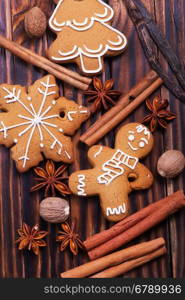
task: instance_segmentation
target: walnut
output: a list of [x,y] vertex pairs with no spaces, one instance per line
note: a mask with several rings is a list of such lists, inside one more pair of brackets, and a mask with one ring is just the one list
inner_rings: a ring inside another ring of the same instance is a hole
[[46,221],[52,223],[61,223],[66,221],[69,216],[70,210],[69,204],[65,199],[53,197],[51,197],[44,199],[40,204],[40,216]]

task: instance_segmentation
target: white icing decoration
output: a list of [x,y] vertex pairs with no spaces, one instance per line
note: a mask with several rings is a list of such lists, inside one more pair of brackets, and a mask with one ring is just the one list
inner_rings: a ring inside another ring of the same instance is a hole
[[27,97],[28,101],[31,101],[33,99],[29,96]]
[[116,178],[124,173],[124,166],[126,166],[133,170],[134,170],[138,163],[139,159],[135,157],[129,155],[120,150],[117,150],[110,160],[106,161],[102,166],[102,171],[105,172],[101,175],[97,177],[97,179],[98,183],[108,185]]
[[134,151],[136,151],[140,148],[135,147],[129,142],[128,143],[129,147]]
[[71,159],[71,157],[67,151],[65,149],[65,154],[67,155],[68,159]]
[[98,53],[99,52],[103,49],[103,45],[101,43],[99,47],[99,48],[95,50],[91,49],[90,49],[85,45],[83,46],[86,50],[87,51],[90,53]]
[[63,133],[65,131],[61,128],[59,128],[59,132]]
[[141,141],[139,144],[140,149],[141,148],[144,148],[145,147],[145,143]]
[[59,155],[61,155],[62,151],[62,149],[59,149],[58,154]]
[[55,105],[56,103],[55,99],[54,101],[53,99],[52,104]]
[[85,175],[81,174],[82,175],[78,175],[78,181],[79,183],[77,187],[78,193],[78,195],[82,196],[82,195],[86,196],[85,189],[84,191],[85,184],[84,179],[85,181]]
[[148,144],[148,140],[145,138],[141,138],[141,142],[142,141],[146,144]]
[[76,111],[71,111],[67,112],[67,117],[69,121],[73,121],[73,119],[71,115],[76,114],[78,112]]
[[118,35],[118,40],[119,41],[115,42],[108,40],[109,43],[114,46],[118,46],[121,45],[122,41],[121,37],[119,36]]
[[104,13],[103,14],[95,13],[96,16],[102,18],[106,17],[108,13],[108,10],[106,6],[104,9]]
[[18,141],[17,139],[14,139],[14,142],[15,144],[19,142]]
[[[74,120],[72,116],[73,115],[78,113],[78,111],[68,111],[67,113],[67,117],[69,121],[73,121]],[[85,114],[89,112],[86,110],[80,110],[79,113],[81,114]]]
[[83,26],[87,24],[88,22],[88,18],[85,18],[84,22],[78,22],[74,19],[72,20],[74,21],[72,21],[75,26]]
[[142,125],[138,125],[136,128],[138,134],[139,133],[144,132],[144,135],[147,135],[149,139],[150,137],[150,132],[146,127]]
[[126,205],[124,204],[122,205],[121,205],[117,207],[114,208],[108,207],[107,206],[106,213],[107,216],[112,215],[117,215],[124,214],[126,211]]
[[[53,144],[51,146],[51,150],[57,145],[59,148],[58,152],[62,151],[63,146],[61,142],[57,138],[50,130],[49,127],[55,128],[59,127],[56,125],[48,122],[47,120],[55,118],[59,118],[59,115],[51,115],[45,116],[52,108],[50,105],[44,112],[43,110],[47,97],[56,93],[55,91],[49,92],[49,88],[57,86],[54,84],[50,84],[50,76],[47,77],[47,82],[40,82],[44,89],[39,88],[37,89],[40,94],[43,95],[42,100],[38,112],[35,111],[33,104],[26,105],[20,98],[21,94],[21,88],[17,91],[15,87],[13,87],[12,91],[3,86],[3,90],[8,94],[3,99],[10,99],[6,101],[7,104],[12,103],[18,102],[25,110],[30,116],[29,117],[22,115],[17,115],[21,119],[26,120],[26,122],[19,123],[11,126],[6,127],[2,120],[0,123],[2,127],[0,130],[0,132],[3,132],[4,138],[7,138],[7,134],[8,130],[14,129],[23,126],[28,125],[24,130],[20,131],[18,135],[20,137],[26,133],[30,131],[26,146],[25,152],[23,156],[18,159],[23,161],[23,168],[27,167],[26,166],[26,162],[31,159],[28,157],[31,141],[35,133],[35,130],[38,129],[40,137],[41,142],[44,140],[43,135],[43,130],[46,131],[53,140]],[[70,160],[71,158],[68,152],[63,151]],[[45,144],[40,143],[40,147],[43,148]],[[19,141],[16,139],[14,139],[14,143],[17,143]],[[60,132],[64,132],[60,127],[59,130]],[[29,98],[32,100],[30,96]]]
[[103,149],[103,147],[101,145],[97,153],[94,154],[94,156],[95,158],[100,155]]
[[[84,25],[82,24],[86,25],[86,17],[85,19],[83,23],[79,23],[75,20],[73,19],[71,22],[70,20],[60,23],[57,21],[55,16],[59,8],[63,1],[64,0],[60,0],[57,5],[49,21],[49,24],[51,28],[55,31],[60,32],[64,26],[71,26],[73,21],[74,26],[75,24],[81,24],[77,26],[82,26]],[[113,10],[109,5],[105,3],[101,0],[97,0],[99,3],[103,5],[105,10],[103,14],[95,13],[94,16],[91,17],[91,22],[98,21],[104,23],[102,22],[107,22],[111,20],[112,19],[114,15],[114,11]],[[110,16],[108,16],[108,11],[110,12]],[[79,31],[79,28],[77,27],[75,28],[78,28]]]
[[130,141],[134,141],[135,138],[134,135],[129,135],[128,140]]
[[78,112],[81,114],[85,114],[89,112],[86,110],[82,110]]
[[61,56],[68,56],[72,54],[76,51],[78,47],[75,45],[73,49],[71,51],[65,52],[59,51],[61,50],[58,51]]
[[[55,15],[63,1],[64,0],[60,0],[54,12],[49,21],[50,27],[55,31],[61,31],[63,26],[68,26],[77,31],[85,31],[93,27],[95,21],[97,21],[109,29],[117,34],[118,41],[114,41],[108,40],[108,44],[106,44],[104,48],[102,44],[97,50],[90,49],[84,44],[83,47],[79,47],[75,44],[74,47],[71,51],[67,52],[63,52],[59,50],[58,51],[59,56],[51,56],[52,60],[56,61],[60,61],[71,60],[79,56],[81,65],[83,72],[91,74],[100,72],[103,69],[101,57],[105,55],[109,50],[114,51],[119,51],[124,49],[127,43],[127,39],[121,32],[110,26],[107,22],[111,20],[114,14],[113,9],[101,0],[97,0],[106,8],[104,14],[96,14],[90,18],[89,24],[87,26],[87,17],[84,22],[77,26],[74,25],[79,23],[74,20],[69,20],[60,24],[56,20]],[[98,62],[98,68],[93,70],[86,69],[84,63],[83,59],[83,55],[87,57],[93,58],[97,58]],[[110,16],[104,19],[105,13],[108,14],[108,8],[111,12]],[[83,26],[84,23],[84,28]]]

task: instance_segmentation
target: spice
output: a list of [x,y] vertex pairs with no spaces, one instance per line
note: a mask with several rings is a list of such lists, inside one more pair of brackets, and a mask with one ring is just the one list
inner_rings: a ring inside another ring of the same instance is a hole
[[40,203],[40,208],[39,213],[40,211],[40,216],[46,221],[52,223],[61,223],[66,221],[69,216],[70,210],[69,203],[64,199],[54,197],[50,197],[45,199]]
[[75,226],[73,222],[71,228],[67,222],[64,223],[60,225],[63,231],[59,231],[58,234],[60,235],[58,235],[56,240],[61,243],[60,247],[60,251],[63,251],[69,246],[70,251],[75,255],[79,254],[78,253],[78,248],[84,249],[83,243],[80,238],[78,234],[74,232]]
[[38,7],[33,7],[33,8],[29,10],[25,16],[24,24],[26,33],[31,38],[38,38],[43,36],[46,31],[47,25],[47,21],[46,16],[42,10]]
[[67,271],[61,274],[61,278],[82,278],[92,276],[90,277],[102,278],[113,277],[118,276],[127,272],[132,269],[136,268],[136,267],[145,263],[167,252],[166,251],[165,242],[163,238],[158,238],[151,241],[138,244],[122,250],[113,253],[93,261],[87,263]]
[[61,181],[69,179],[67,178],[69,177],[63,177],[61,176],[65,171],[67,169],[67,165],[63,165],[63,163],[57,170],[53,162],[54,161],[48,160],[45,165],[45,169],[38,167],[35,168],[34,171],[39,177],[34,179],[38,181],[41,183],[39,183],[33,187],[31,189],[32,192],[38,190],[42,189],[40,188],[45,188],[45,197],[47,197],[50,191],[52,196],[55,196],[55,190],[59,191],[62,195],[68,195],[72,193],[69,189],[68,185],[65,184]]
[[95,259],[111,252],[119,247],[124,245],[156,225],[177,211],[185,207],[185,197],[184,192],[180,190],[169,196],[151,204],[121,221],[116,224],[109,229],[96,234],[88,238],[84,243],[86,249],[91,260]]
[[163,177],[169,178],[173,178],[180,174],[184,169],[185,167],[185,158],[182,152],[175,150],[170,150],[165,152],[164,152],[159,159],[157,165],[157,169],[159,174]]
[[[164,36],[161,31],[157,25],[153,20],[152,17],[147,10],[144,5],[140,0],[123,0],[124,3],[128,11],[128,13],[133,22],[135,26],[145,54],[152,69],[156,71],[166,86],[175,96],[177,98],[184,102],[185,100],[185,75],[183,63],[179,59],[172,48],[168,40]],[[168,74],[162,65],[159,61],[159,52],[161,52],[163,56],[167,61],[177,80],[172,79],[175,78]],[[157,51],[155,51],[157,45]]]
[[46,58],[22,46],[0,35],[0,47],[3,47],[8,50],[15,55],[19,57],[23,60],[48,72],[48,73],[53,75],[59,79],[75,87],[83,90],[87,90],[89,87],[90,82],[91,84],[92,79],[82,76],[79,74],[59,65],[52,62]]
[[[104,120],[104,115],[83,135],[80,138],[80,140],[89,146],[91,146],[101,139],[105,134],[109,132],[116,126],[132,113],[137,107],[143,103],[145,99],[155,91],[163,82],[160,78],[155,79],[157,80],[152,81],[148,80],[150,83],[146,89],[144,89],[137,97],[137,92],[136,87],[132,89],[136,92],[133,94],[136,94],[136,98],[127,105],[125,106],[122,102],[123,107],[120,106],[119,103],[112,108],[107,112],[107,115]],[[142,89],[140,88],[145,86],[145,84],[140,85],[142,86],[138,85],[139,92]],[[124,97],[120,101],[120,103],[125,100]],[[109,112],[111,117],[109,120]],[[130,91],[127,96],[130,95]],[[117,111],[118,106],[119,110]],[[108,119],[106,122],[104,121]],[[102,126],[101,124],[102,121]]]
[[110,105],[114,106],[116,104],[114,100],[115,100],[120,97],[121,94],[122,93],[116,90],[112,90],[114,83],[113,79],[107,80],[104,85],[99,78],[94,77],[93,80],[93,90],[90,89],[84,92],[84,94],[89,96],[88,102],[93,102],[93,106],[92,106],[91,110],[93,113],[100,109],[103,106],[104,109],[107,111]]
[[39,249],[40,247],[44,247],[46,246],[46,242],[42,239],[49,233],[45,231],[39,231],[39,227],[40,226],[36,225],[32,228],[28,225],[25,223],[24,222],[21,229],[18,229],[18,233],[20,237],[16,240],[16,243],[19,243],[19,250],[22,250],[27,248],[30,252],[31,249],[37,256],[39,253]]
[[159,125],[164,128],[167,128],[167,121],[170,121],[176,118],[176,115],[165,109],[168,107],[169,103],[167,99],[161,99],[161,97],[157,96],[156,96],[151,103],[149,99],[146,100],[146,105],[148,109],[149,109],[151,113],[146,116],[143,120],[142,123],[149,123],[150,131],[153,132],[155,131],[158,125]]

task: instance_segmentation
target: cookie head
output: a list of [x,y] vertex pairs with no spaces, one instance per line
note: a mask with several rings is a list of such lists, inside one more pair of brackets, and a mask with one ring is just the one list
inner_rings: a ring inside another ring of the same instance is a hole
[[131,123],[122,127],[119,131],[116,138],[116,148],[119,148],[125,152],[126,152],[131,155],[135,156],[139,158],[145,157],[152,149],[153,145],[153,137],[151,133],[148,128],[143,125],[139,123]]

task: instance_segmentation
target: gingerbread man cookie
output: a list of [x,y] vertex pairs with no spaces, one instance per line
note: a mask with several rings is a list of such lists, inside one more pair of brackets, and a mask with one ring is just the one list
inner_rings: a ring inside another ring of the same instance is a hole
[[108,220],[116,222],[126,217],[129,213],[129,207],[128,194],[133,190],[137,190],[149,188],[153,182],[153,177],[151,173],[144,165],[139,162],[139,158],[145,157],[151,150],[153,146],[153,137],[148,128],[138,123],[131,123],[122,127],[118,132],[116,136],[115,149],[104,146],[97,145],[90,148],[88,154],[89,161],[93,165],[94,169],[78,171],[72,174],[69,179],[69,187],[74,194],[81,196],[99,195],[100,199],[100,204],[104,215]]
[[37,165],[43,160],[43,156],[54,161],[69,163],[73,162],[73,145],[70,137],[80,127],[81,123],[89,117],[89,111],[85,108],[63,97],[59,98],[59,89],[56,83],[55,79],[51,74],[38,80],[31,86],[27,89],[22,86],[18,85],[0,84],[0,108],[3,112],[0,113],[0,143],[8,147],[12,147],[11,150],[12,157],[16,162],[17,169],[21,172],[25,172],[30,168]]
[[74,62],[77,63],[82,72],[86,74],[95,74],[101,72],[103,67],[103,56],[112,56],[120,54],[125,48],[127,44],[127,39],[123,34],[110,25],[114,15],[113,9],[101,0],[60,0],[49,22],[50,28],[57,34],[57,38],[49,49],[48,54],[49,58],[54,61],[60,63]]

